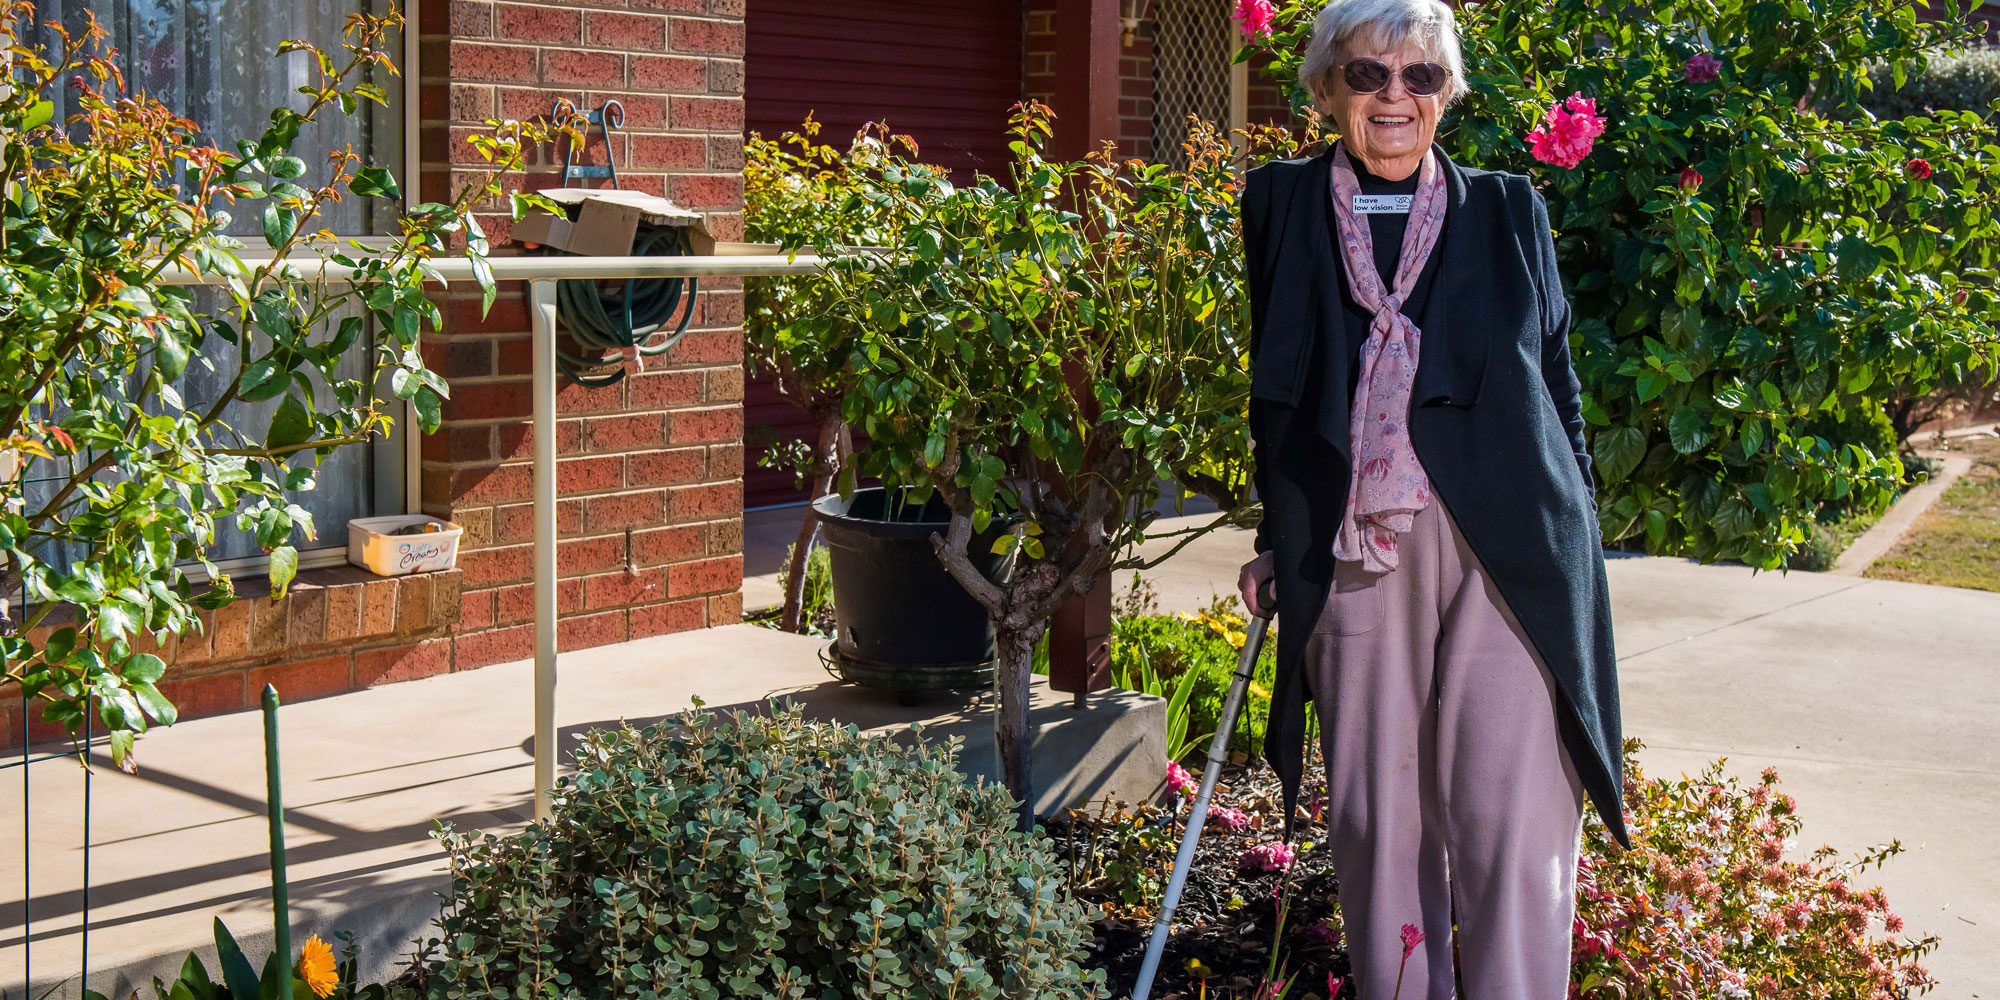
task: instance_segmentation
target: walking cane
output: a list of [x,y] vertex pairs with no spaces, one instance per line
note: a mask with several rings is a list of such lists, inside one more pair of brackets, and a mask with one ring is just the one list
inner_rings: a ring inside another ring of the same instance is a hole
[[[1211,795],[1226,757],[1231,737],[1269,625],[1268,619],[1253,615],[1248,623],[1238,667],[1226,696],[1216,730],[1209,749],[1207,763],[1178,852],[1172,874],[1163,899],[1162,907],[1137,978],[1132,1000],[1147,1000],[1169,935],[1171,922],[1192,863],[1209,808]],[[1259,603],[1275,614],[1274,586],[1267,579],[1258,589]]]

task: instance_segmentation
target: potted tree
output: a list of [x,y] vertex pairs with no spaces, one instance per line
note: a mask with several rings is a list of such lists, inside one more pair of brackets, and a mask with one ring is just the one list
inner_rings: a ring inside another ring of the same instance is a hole
[[[825,281],[830,308],[807,325],[844,328],[854,337],[842,415],[872,441],[838,483],[842,497],[852,494],[854,474],[868,474],[946,512],[931,547],[947,572],[984,611],[996,640],[996,745],[1007,788],[1020,802],[1020,823],[1031,827],[1029,702],[1032,652],[1059,603],[1087,589],[1144,535],[1164,482],[1211,496],[1224,511],[1210,527],[1256,520],[1248,499],[1248,310],[1235,217],[1236,149],[1212,126],[1195,127],[1186,170],[1113,159],[1109,149],[1077,163],[1049,162],[1040,155],[1054,116],[1040,104],[1026,103],[1011,118],[1016,158],[1006,181],[983,177],[967,187],[890,160],[874,195],[897,204],[888,253],[834,258]],[[987,553],[1011,554],[1012,572],[995,579],[981,569]],[[1259,132],[1253,146],[1286,141],[1279,132]]]

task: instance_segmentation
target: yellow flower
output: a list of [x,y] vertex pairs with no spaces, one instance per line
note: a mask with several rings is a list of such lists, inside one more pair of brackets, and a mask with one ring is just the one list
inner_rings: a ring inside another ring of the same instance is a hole
[[1191,975],[1198,977],[1206,977],[1211,971],[1197,958],[1190,958],[1185,965],[1185,971]]
[[295,970],[297,977],[303,981],[317,997],[324,998],[332,995],[338,983],[337,963],[331,946],[314,934],[304,942]]

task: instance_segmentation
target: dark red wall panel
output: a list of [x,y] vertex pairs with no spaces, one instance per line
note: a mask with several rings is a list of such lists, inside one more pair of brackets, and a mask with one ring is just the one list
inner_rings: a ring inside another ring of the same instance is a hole
[[[963,182],[975,171],[1000,174],[1008,163],[1006,124],[1011,106],[1022,97],[1022,0],[750,0],[746,16],[746,116],[748,129],[772,138],[798,127],[809,112],[823,125],[820,141],[842,145],[865,122],[878,122],[917,139],[922,160],[948,167]],[[754,439],[758,426],[767,425],[784,438],[817,439],[800,412],[784,403],[763,379],[753,378],[745,386],[745,424]],[[756,468],[757,446],[746,452],[745,504],[754,507],[806,500],[806,491],[794,488],[790,473]]]

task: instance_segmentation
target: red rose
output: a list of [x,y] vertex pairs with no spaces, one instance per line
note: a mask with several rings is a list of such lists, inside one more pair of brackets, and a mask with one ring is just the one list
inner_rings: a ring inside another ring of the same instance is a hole
[[1682,190],[1693,191],[1699,188],[1703,181],[1702,175],[1691,166],[1684,168],[1680,175],[1679,186]]
[[1905,165],[1905,170],[1910,176],[1916,179],[1926,179],[1932,174],[1932,168],[1926,159],[1918,158],[1910,158]]

